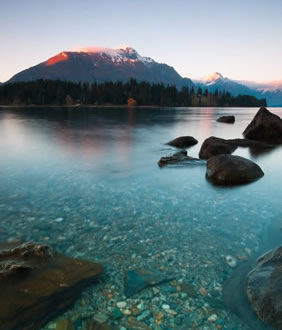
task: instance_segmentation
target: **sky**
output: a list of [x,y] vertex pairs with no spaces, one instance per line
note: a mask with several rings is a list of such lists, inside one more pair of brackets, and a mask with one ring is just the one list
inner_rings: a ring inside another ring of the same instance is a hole
[[282,0],[141,0],[0,0],[0,81],[4,82],[17,72],[44,61],[62,51],[85,46],[117,47],[127,45],[133,47],[143,56],[150,56],[156,61],[173,66],[182,76],[197,79],[216,71],[231,79],[264,82],[262,81],[282,80]]

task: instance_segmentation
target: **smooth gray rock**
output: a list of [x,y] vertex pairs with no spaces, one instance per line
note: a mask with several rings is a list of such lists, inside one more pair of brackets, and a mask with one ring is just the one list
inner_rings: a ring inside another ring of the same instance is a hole
[[231,185],[242,184],[252,182],[262,177],[264,174],[259,166],[253,162],[245,158],[239,156],[225,155],[220,155],[209,158],[207,162],[207,170],[206,175],[209,180],[216,184],[222,184]]
[[232,124],[235,122],[235,116],[223,116],[219,117],[216,121],[221,123],[225,123]]
[[175,139],[168,142],[167,145],[169,145],[178,148],[184,148],[192,146],[198,143],[198,142],[194,137],[190,136],[180,136],[182,137],[175,138]]

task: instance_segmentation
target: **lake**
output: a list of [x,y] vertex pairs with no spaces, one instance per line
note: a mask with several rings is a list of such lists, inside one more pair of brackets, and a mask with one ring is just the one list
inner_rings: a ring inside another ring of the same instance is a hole
[[[252,184],[234,187],[216,187],[205,179],[206,164],[195,164],[158,168],[159,157],[173,155],[175,149],[166,145],[167,141],[182,135],[193,135],[200,143],[188,149],[188,156],[197,157],[202,141],[211,135],[224,138],[238,138],[258,110],[254,108],[12,108],[0,107],[0,237],[1,241],[13,240],[34,241],[49,244],[69,256],[99,261],[105,266],[105,274],[102,282],[85,290],[72,309],[68,310],[61,318],[72,318],[76,329],[86,329],[85,325],[89,319],[111,322],[118,329],[129,329],[128,320],[132,315],[140,322],[155,329],[249,329],[222,302],[222,286],[235,270],[226,263],[226,255],[236,258],[238,266],[257,253],[263,243],[264,232],[271,221],[281,213],[282,188],[281,179],[282,148],[280,147],[263,154],[251,152],[248,148],[239,148],[233,153],[253,160],[263,169],[265,176]],[[124,277],[127,270],[141,268],[162,272],[174,280],[144,290],[128,299],[124,296]],[[235,125],[216,123],[216,117],[229,114],[236,115]],[[116,302],[126,302],[128,312],[117,315]],[[55,320],[48,323],[44,329],[55,329]],[[282,117],[282,108],[269,109]],[[132,314],[132,308],[137,309],[136,314]]]

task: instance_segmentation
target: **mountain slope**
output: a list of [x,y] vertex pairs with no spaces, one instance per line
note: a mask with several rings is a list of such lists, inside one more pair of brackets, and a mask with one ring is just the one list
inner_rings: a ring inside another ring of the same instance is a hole
[[183,78],[171,67],[165,64],[158,63],[148,57],[142,57],[133,49],[128,47],[117,49],[91,47],[93,48],[84,48],[72,51],[63,52],[51,58],[44,62],[23,71],[13,76],[8,82],[25,81],[30,81],[40,79],[51,79],[68,80],[74,82],[86,82],[122,81],[128,81],[131,77],[140,81],[144,80],[153,83],[159,83],[172,84],[178,87],[184,86],[192,86],[192,81],[187,78]]

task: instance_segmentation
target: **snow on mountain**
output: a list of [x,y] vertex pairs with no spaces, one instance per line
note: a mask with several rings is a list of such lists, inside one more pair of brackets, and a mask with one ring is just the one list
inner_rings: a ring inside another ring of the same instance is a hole
[[228,78],[224,77],[221,73],[217,72],[215,72],[204,78],[198,81],[198,85],[203,88],[207,88],[209,91],[213,92],[217,89],[219,91],[224,91],[229,92],[233,95],[236,96],[240,94],[254,95],[255,97],[255,91],[246,86]]
[[75,48],[71,50],[74,52],[84,53],[91,54],[98,54],[102,56],[107,56],[115,63],[128,62],[126,61],[131,62],[133,63],[138,61],[142,62],[146,64],[152,63],[155,61],[149,57],[145,57],[141,56],[137,53],[137,51],[130,47],[126,46],[123,47],[117,48],[92,47],[85,47]]

